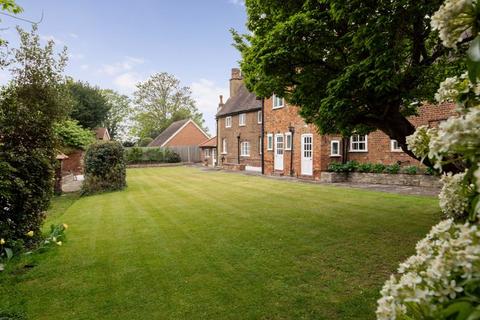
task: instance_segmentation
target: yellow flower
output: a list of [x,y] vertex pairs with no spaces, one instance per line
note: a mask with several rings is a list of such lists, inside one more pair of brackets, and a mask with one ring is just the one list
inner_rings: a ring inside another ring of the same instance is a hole
[[33,237],[34,233],[34,231],[29,231],[26,235],[30,237]]
[[65,230],[68,229],[68,225],[64,223],[63,226],[63,227]]
[[0,240],[0,245],[6,244],[5,243],[5,241],[2,237]]
[[55,236],[54,238],[53,236],[52,241],[56,242],[57,240]]
[[62,241],[60,241],[56,242],[57,245],[60,246],[62,245]]

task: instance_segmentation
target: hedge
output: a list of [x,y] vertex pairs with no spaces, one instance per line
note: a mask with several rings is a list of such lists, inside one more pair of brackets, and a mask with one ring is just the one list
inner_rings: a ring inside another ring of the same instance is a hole
[[139,147],[134,147],[130,148],[125,148],[125,157],[128,164],[134,164],[157,163],[176,163],[181,162],[180,156],[175,152],[167,148],[153,147],[147,147],[143,148]]
[[401,167],[399,164],[387,165],[382,164],[378,163],[359,163],[355,161],[349,161],[345,163],[339,163],[335,162],[328,165],[328,171],[342,173],[349,172],[372,173],[379,173],[396,174],[403,173],[413,175],[421,173],[428,175],[434,175],[435,173],[432,169],[428,168],[424,170],[416,166]]

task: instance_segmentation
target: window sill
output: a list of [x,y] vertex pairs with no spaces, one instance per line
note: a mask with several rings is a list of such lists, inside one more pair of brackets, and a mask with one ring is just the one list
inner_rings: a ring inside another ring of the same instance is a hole
[[330,154],[330,157],[334,157],[338,158],[342,156],[339,154]]
[[227,155],[229,153],[225,152],[222,152],[221,155]]
[[284,108],[284,106],[280,106],[276,107],[272,107],[272,110],[275,110]]
[[350,150],[349,153],[368,153],[368,150]]
[[245,124],[239,124],[239,127],[245,127],[247,125]]
[[392,153],[399,153],[403,152],[403,150],[391,150]]

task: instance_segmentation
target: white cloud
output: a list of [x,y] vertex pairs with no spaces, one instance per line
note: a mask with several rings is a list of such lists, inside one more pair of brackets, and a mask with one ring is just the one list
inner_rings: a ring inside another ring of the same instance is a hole
[[66,44],[61,40],[52,35],[40,35],[40,39],[46,41],[51,41],[55,42],[55,44],[61,45]]
[[99,70],[99,73],[111,76],[117,75],[121,73],[126,73],[124,72],[130,71],[136,66],[144,63],[145,59],[126,56],[122,61],[112,64],[106,64],[102,66]]
[[200,79],[199,81],[193,82],[190,86],[192,91],[192,95],[195,100],[197,104],[198,109],[203,113],[205,121],[211,132],[215,132],[215,115],[218,107],[219,101],[219,95],[223,95],[224,99],[224,103],[228,97],[229,88],[218,86],[214,82],[207,79]]
[[69,35],[70,37],[76,39],[80,37],[76,34],[74,33],[69,33]]
[[236,5],[244,7],[245,5],[245,0],[229,0],[229,2],[235,5]]
[[83,70],[85,70],[89,69],[89,65],[87,64],[83,64],[79,67]]
[[81,60],[85,58],[84,54],[80,53],[69,53],[68,55],[69,59],[74,60]]
[[136,88],[136,84],[142,81],[143,80],[141,76],[137,73],[135,72],[126,72],[116,76],[113,80],[113,82],[122,93],[127,94],[131,94]]

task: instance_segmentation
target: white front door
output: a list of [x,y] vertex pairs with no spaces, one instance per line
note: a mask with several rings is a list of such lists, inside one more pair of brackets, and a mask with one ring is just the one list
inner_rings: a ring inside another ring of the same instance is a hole
[[215,167],[216,165],[216,149],[212,149],[212,166]]
[[301,137],[301,174],[304,175],[313,175],[313,135],[311,134],[303,134]]
[[276,134],[275,136],[275,140],[274,161],[274,170],[283,170],[284,168],[284,138],[283,134]]

